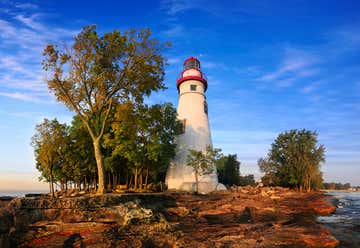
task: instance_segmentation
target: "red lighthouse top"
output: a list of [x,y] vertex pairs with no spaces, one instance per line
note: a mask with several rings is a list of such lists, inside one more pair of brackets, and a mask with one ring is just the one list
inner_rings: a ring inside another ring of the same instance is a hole
[[[200,68],[200,62],[197,58],[193,57],[190,57],[184,61],[184,68],[182,72],[179,76],[177,80],[177,84],[176,84],[179,91],[179,87],[184,81],[191,80],[196,80],[200,81],[204,84],[205,92],[207,88],[207,81],[206,77],[202,72]],[[190,70],[195,70],[199,72],[197,73],[185,73]]]

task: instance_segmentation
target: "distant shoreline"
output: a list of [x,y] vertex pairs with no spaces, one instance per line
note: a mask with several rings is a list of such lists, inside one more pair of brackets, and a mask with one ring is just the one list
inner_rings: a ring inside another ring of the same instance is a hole
[[329,193],[333,192],[348,193],[356,192],[360,192],[360,191],[348,190],[321,190],[319,191],[325,192],[329,192]]
[[49,193],[49,190],[38,190],[34,189],[36,190],[0,190],[0,197],[4,196],[19,197],[23,197],[27,194],[38,194],[40,193],[45,194]]

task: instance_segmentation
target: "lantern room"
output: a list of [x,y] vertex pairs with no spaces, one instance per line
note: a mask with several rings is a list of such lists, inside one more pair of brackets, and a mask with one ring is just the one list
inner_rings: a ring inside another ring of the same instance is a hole
[[200,61],[197,59],[193,57],[189,57],[191,58],[186,59],[184,63],[184,67],[185,71],[187,69],[192,69],[190,68],[200,70]]
[[184,67],[177,80],[177,87],[179,91],[179,86],[184,82],[188,80],[196,80],[202,82],[204,85],[205,92],[207,88],[207,79],[205,75],[202,72],[200,68],[200,62],[197,58],[193,57],[190,57],[184,61]]

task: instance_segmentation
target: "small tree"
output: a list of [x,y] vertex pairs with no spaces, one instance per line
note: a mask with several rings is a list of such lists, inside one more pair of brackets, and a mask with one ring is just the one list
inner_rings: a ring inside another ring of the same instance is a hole
[[260,171],[265,174],[264,175],[261,179],[262,183],[266,186],[272,186],[279,185],[280,181],[277,171],[277,167],[272,164],[269,160],[268,158],[261,158],[257,161]]
[[38,170],[42,173],[42,177],[48,180],[52,197],[54,197],[54,180],[55,182],[54,173],[55,170],[60,170],[64,163],[64,152],[68,144],[68,128],[66,124],[60,124],[56,119],[52,120],[44,119],[43,123],[36,125],[36,134],[32,138],[32,145],[35,151],[36,166]]
[[236,154],[229,154],[226,156],[222,156],[218,159],[216,160],[215,164],[216,164],[219,181],[219,182],[224,184],[225,185],[239,185],[240,173],[240,161],[238,161],[237,156]]
[[240,176],[239,179],[239,185],[241,186],[245,186],[249,185],[251,186],[255,186],[256,182],[255,181],[254,175],[252,174],[251,174],[244,176]]
[[198,193],[199,176],[210,174],[214,172],[214,165],[216,160],[220,155],[221,150],[219,149],[213,149],[209,144],[206,148],[205,152],[196,150],[189,149],[189,153],[187,157],[187,165],[192,167],[194,171],[195,177],[195,192]]

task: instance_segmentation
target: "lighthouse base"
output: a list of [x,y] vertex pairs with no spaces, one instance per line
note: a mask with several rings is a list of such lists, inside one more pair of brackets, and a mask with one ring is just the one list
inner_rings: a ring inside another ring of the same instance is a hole
[[[166,183],[168,187],[169,190],[175,190],[191,192],[196,192],[196,184],[195,180],[183,180],[179,178],[173,178],[167,177],[166,179]],[[227,189],[223,184],[219,183],[216,176],[215,175],[216,179],[214,180],[214,176],[205,176],[205,178],[200,178],[199,182],[198,183],[198,193],[208,193],[219,190],[227,190]],[[209,180],[210,178],[213,179],[213,180]]]
[[[198,193],[208,193],[219,190],[226,190],[226,187],[218,182],[218,178],[215,164],[212,164],[212,173],[203,175],[199,174],[196,180],[195,172],[191,166],[188,166],[186,161],[187,159],[189,149],[184,148],[178,144],[181,149],[178,151],[174,161],[170,162],[167,172],[165,182],[169,190],[174,190],[192,192],[196,192],[196,186],[198,186]],[[196,185],[196,181],[199,183]],[[184,136],[179,137],[183,138]]]
[[[199,182],[198,185],[198,192],[201,193],[208,193],[219,190],[227,190],[225,186],[223,184],[219,183],[216,185],[206,182]],[[180,189],[181,191],[196,192],[196,183],[192,182],[186,182],[181,184]]]

